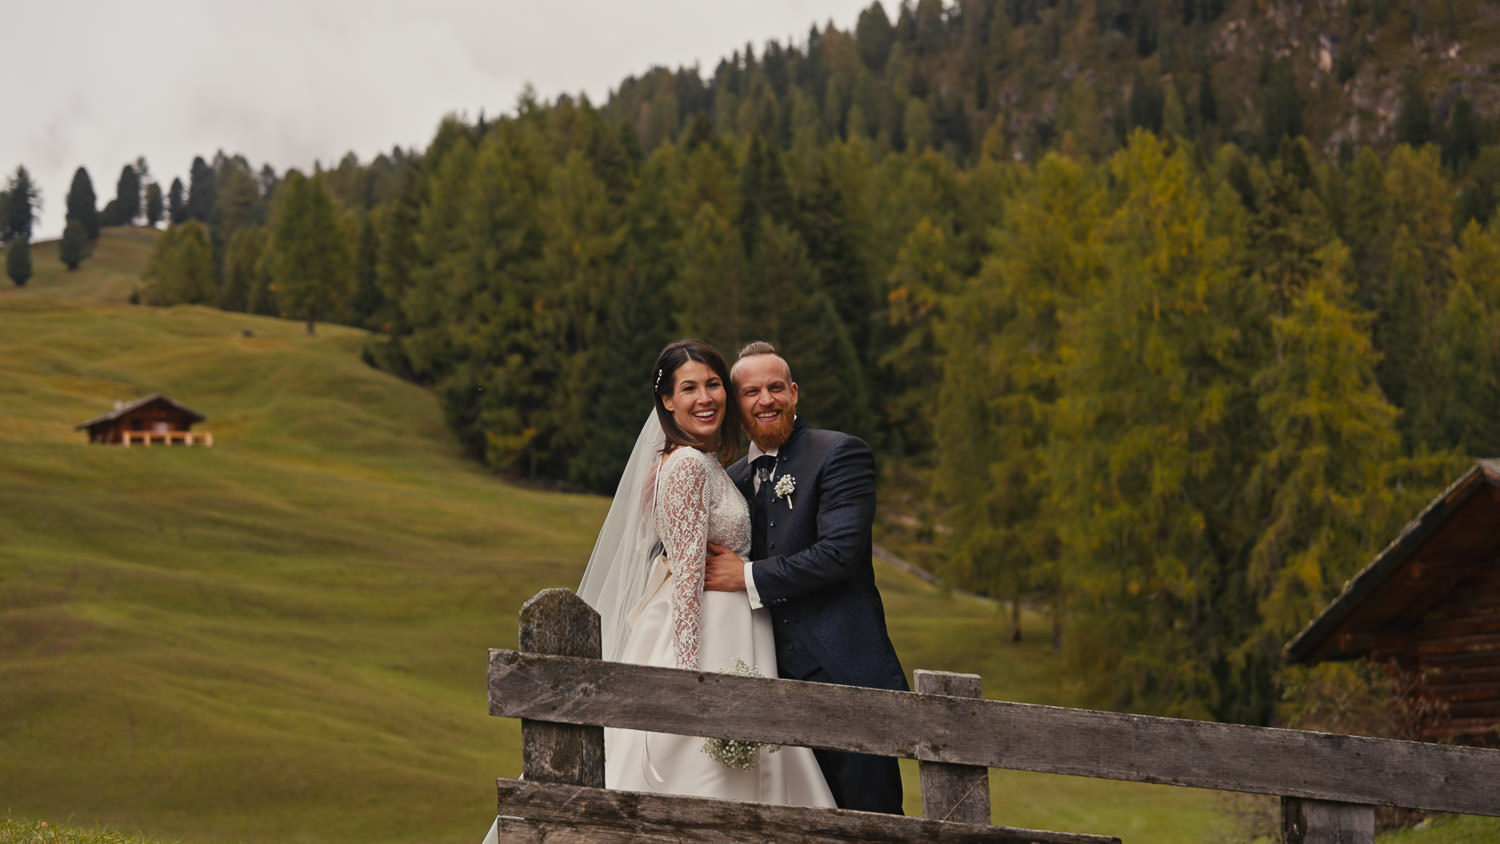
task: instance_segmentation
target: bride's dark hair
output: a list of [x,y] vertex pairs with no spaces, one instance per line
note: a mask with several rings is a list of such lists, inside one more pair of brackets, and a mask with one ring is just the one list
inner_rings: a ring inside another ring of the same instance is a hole
[[[665,436],[665,451],[680,446],[690,446],[706,451],[712,449],[721,464],[727,464],[737,457],[740,446],[741,428],[739,406],[732,389],[728,368],[723,357],[714,347],[703,341],[689,338],[668,344],[659,355],[652,370],[654,407]],[[724,417],[718,433],[718,442],[714,444],[700,442],[682,430],[664,404],[664,398],[673,394],[677,380],[674,373],[689,360],[706,364],[721,379],[725,392]]]

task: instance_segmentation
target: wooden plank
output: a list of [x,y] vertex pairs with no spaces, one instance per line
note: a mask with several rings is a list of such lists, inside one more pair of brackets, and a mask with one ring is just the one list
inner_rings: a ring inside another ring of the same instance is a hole
[[1005,844],[1121,844],[1115,837],[950,822],[858,811],[751,803],[502,779],[497,781],[500,841],[544,841],[550,844],[617,842],[724,842],[806,844],[865,841],[967,844],[972,841]]
[[[987,766],[954,765],[940,762],[923,761],[918,764],[922,794],[923,815],[928,818],[966,823],[989,823],[991,818],[988,772]],[[974,699],[982,699],[982,681],[980,675],[930,671],[918,669],[914,671],[916,691],[920,693]]]
[[1500,815],[1500,751],[985,700],[958,698],[524,654],[498,649],[490,651],[489,696],[490,714],[578,724],[591,724],[825,748],[950,763],[1451,812]]
[[1371,844],[1374,840],[1374,812],[1372,806],[1291,798],[1282,798],[1282,844]]
[[[523,775],[527,780],[604,787],[604,740],[602,726],[557,723],[522,718]],[[523,652],[585,658],[596,662],[602,655],[602,636],[599,615],[574,593],[565,589],[549,589],[539,593],[522,605],[518,645]]]

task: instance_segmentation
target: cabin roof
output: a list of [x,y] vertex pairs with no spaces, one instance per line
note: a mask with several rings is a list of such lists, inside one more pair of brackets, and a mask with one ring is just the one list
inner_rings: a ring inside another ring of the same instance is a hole
[[161,393],[155,393],[135,401],[123,404],[110,412],[77,425],[75,430],[82,430],[120,418],[135,410],[159,401],[169,404],[192,417],[194,422],[204,421],[207,417]]
[[1375,633],[1404,617],[1411,617],[1414,608],[1425,609],[1441,602],[1460,580],[1456,572],[1493,566],[1500,549],[1500,532],[1493,528],[1500,520],[1500,459],[1480,460],[1405,526],[1399,535],[1362,570],[1347,582],[1341,594],[1284,648],[1288,661],[1309,663],[1355,656],[1367,649],[1349,645],[1343,639]]

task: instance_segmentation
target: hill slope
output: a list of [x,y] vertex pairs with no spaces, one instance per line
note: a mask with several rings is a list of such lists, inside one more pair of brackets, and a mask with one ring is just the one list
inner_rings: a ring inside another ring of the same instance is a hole
[[[0,807],[16,817],[115,827],[190,841],[475,841],[489,823],[495,778],[519,771],[518,724],[486,715],[483,674],[487,647],[514,646],[516,610],[541,587],[576,584],[606,504],[605,499],[525,490],[502,482],[461,457],[429,393],[365,367],[358,359],[363,333],[328,325],[309,338],[298,324],[192,307],[163,310],[92,303],[60,295],[40,281],[0,294],[0,387],[6,423],[0,427],[0,730]],[[1069,703],[1054,655],[1040,643],[1005,646],[992,604],[943,594],[911,577],[881,569],[894,635],[907,667],[982,673],[990,696],[1047,703]],[[997,821],[1016,825],[1105,832],[1169,842],[1209,841],[1219,826],[1212,794],[1175,789],[997,772],[993,780]],[[74,426],[123,401],[160,390],[205,414],[215,448],[124,448],[89,446]],[[910,811],[919,811],[913,766],[908,765]]]
[[[68,270],[59,259],[59,240],[43,241],[32,244],[31,251],[34,275],[24,290],[32,297],[50,299],[78,299],[98,303],[125,304],[142,284],[140,275],[161,232],[148,227],[115,227],[103,229],[89,257],[75,270]],[[4,289],[11,289],[10,279],[4,278]]]

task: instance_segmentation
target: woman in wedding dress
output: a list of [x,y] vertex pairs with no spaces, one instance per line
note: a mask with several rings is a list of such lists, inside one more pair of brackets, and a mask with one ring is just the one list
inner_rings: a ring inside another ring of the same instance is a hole
[[[720,354],[701,340],[681,340],[665,347],[652,371],[654,410],[637,442],[578,592],[602,615],[605,659],[692,670],[777,676],[773,631],[767,610],[750,608],[744,594],[703,591],[707,544],[712,542],[748,555],[751,539],[749,505],[722,468],[737,456],[740,432],[737,402],[730,401],[728,368]],[[812,752],[805,748],[772,748],[705,742],[704,738],[606,728],[606,785],[610,788],[760,802],[833,807],[834,801]]]
[[[750,553],[751,529],[748,504],[723,469],[740,449],[738,403],[729,399],[729,372],[721,355],[707,343],[690,339],[671,343],[660,353],[651,375],[654,407],[629,458],[577,593],[601,615],[604,659],[701,671],[777,675],[774,638],[767,609],[752,609],[743,593],[704,592],[703,583],[708,542],[731,548],[743,557]],[[831,808],[836,804],[811,749],[799,747],[773,748],[736,743],[710,743],[701,737],[605,728],[606,786],[613,789]],[[498,841],[494,825],[484,843]]]

